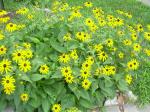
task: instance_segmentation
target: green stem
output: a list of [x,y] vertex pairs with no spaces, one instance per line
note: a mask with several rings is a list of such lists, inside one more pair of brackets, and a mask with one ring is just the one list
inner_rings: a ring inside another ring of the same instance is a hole
[[4,1],[2,0],[0,0],[0,9],[4,9]]

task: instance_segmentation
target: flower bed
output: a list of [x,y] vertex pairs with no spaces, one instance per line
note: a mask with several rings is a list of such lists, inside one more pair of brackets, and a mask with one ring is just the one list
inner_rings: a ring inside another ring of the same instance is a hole
[[104,104],[107,99],[111,99],[115,97],[117,92],[122,93],[128,91],[128,87],[132,84],[133,77],[142,72],[143,72],[150,56],[150,47],[149,43],[150,39],[150,26],[143,26],[142,24],[132,21],[132,14],[124,10],[114,10],[110,13],[100,7],[96,7],[96,4],[89,2],[85,2],[82,4],[73,6],[63,2],[56,1],[51,4],[50,11],[37,10],[37,8],[31,8],[22,7],[15,12],[14,18],[7,16],[7,12],[2,10],[0,13],[0,23],[2,29],[0,33],[0,83],[1,81],[0,89],[1,93],[0,108],[1,112],[7,105],[15,106],[16,112],[34,112],[32,111],[46,112],[50,111],[57,112],[79,112],[79,110],[85,112],[90,109],[98,108],[103,109]]

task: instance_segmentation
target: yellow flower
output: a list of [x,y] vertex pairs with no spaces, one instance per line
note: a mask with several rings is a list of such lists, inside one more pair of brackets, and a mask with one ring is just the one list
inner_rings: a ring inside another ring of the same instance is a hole
[[108,57],[108,55],[103,51],[99,53],[98,56],[99,59],[104,62]]
[[68,33],[62,38],[66,41],[70,41],[71,39],[71,35],[72,34]]
[[30,70],[31,70],[31,65],[30,61],[26,60],[23,60],[19,61],[19,62],[18,66],[19,64],[19,69],[22,71],[26,72]]
[[96,52],[100,52],[103,48],[102,44],[96,44],[95,46],[94,44],[94,49]]
[[150,49],[144,49],[145,54],[148,56],[150,56]]
[[123,42],[124,45],[129,46],[132,44],[132,41],[128,39],[125,39]]
[[25,7],[21,8],[15,12],[17,13],[15,14],[19,14],[24,15],[28,13],[29,9]]
[[110,66],[106,65],[105,67],[104,65],[103,71],[104,75],[109,75],[107,76],[114,75],[116,72],[116,67],[114,66]]
[[90,71],[85,69],[81,69],[80,71],[81,73],[81,77],[85,79],[91,76]]
[[136,43],[133,45],[134,52],[135,51],[139,52],[141,49],[141,48],[140,44]]
[[6,76],[2,78],[1,84],[4,86],[11,85],[9,84],[14,84],[15,82],[15,78],[14,80],[13,76],[7,75]]
[[0,47],[0,55],[2,55],[6,54],[7,48],[3,45],[1,46]]
[[29,59],[33,57],[33,54],[31,50],[29,49],[25,49],[27,50],[23,50],[23,51],[25,58]]
[[4,86],[3,90],[4,88],[4,93],[8,95],[12,94],[13,92],[14,94],[15,89],[15,85],[14,84],[11,84]]
[[135,59],[132,60],[127,63],[128,70],[129,69],[130,70],[134,70],[138,69],[139,65],[139,62]]
[[31,48],[31,44],[29,43],[25,43],[27,42],[23,43],[23,46],[27,49]]
[[138,37],[136,33],[132,33],[131,36],[132,40],[135,40],[133,41],[137,40]]
[[52,111],[55,112],[60,112],[61,110],[61,105],[59,104],[54,104],[52,107]]
[[0,63],[0,73],[6,72],[7,73],[12,71],[11,61],[10,61],[7,59],[3,59]]
[[106,40],[106,44],[108,47],[112,47],[113,45],[113,40],[112,39],[108,39]]
[[17,30],[17,25],[12,23],[8,23],[6,26],[6,30],[10,32],[12,32],[16,30]]
[[72,74],[72,71],[70,66],[65,67],[61,68],[61,71],[62,75],[66,77],[67,75]]
[[85,61],[82,65],[82,69],[89,70],[91,67],[91,63],[89,61]]
[[125,79],[128,84],[131,84],[132,80],[132,76],[128,74],[129,75],[126,75]]
[[70,56],[72,59],[77,60],[78,58],[77,49],[76,51],[75,49],[71,51]]
[[41,74],[48,74],[49,70],[49,67],[45,64],[43,65],[41,65],[39,70]]
[[12,60],[18,62],[24,59],[25,59],[24,53],[23,50],[15,50],[12,54]]
[[123,31],[119,31],[116,33],[120,36],[123,36],[124,34],[124,32]]
[[8,12],[4,10],[0,10],[0,16],[6,15],[7,13]]
[[20,96],[21,101],[26,102],[29,100],[29,95],[26,93],[22,93]]
[[123,25],[124,23],[123,19],[117,18],[115,20],[115,24],[119,26]]
[[144,30],[142,25],[141,24],[137,24],[137,30],[138,32],[142,32]]
[[92,19],[91,18],[87,18],[85,21],[85,24],[88,26],[92,26],[94,23]]
[[98,22],[101,27],[106,25],[106,21],[103,19],[98,19]]
[[77,32],[76,37],[77,39],[83,42],[84,42],[90,39],[91,38],[89,34],[84,32]]
[[150,32],[144,32],[144,38],[149,41],[150,41]]
[[2,40],[6,37],[4,35],[0,33],[0,40]]
[[84,5],[86,7],[92,7],[92,5],[93,7],[92,2],[85,2]]
[[91,83],[88,79],[84,79],[82,82],[82,87],[86,90],[88,90],[90,88],[91,84]]
[[118,55],[121,60],[124,56],[124,53],[120,52]]
[[61,54],[63,55],[59,56],[59,60],[58,58],[59,62],[65,63],[68,63],[70,60],[70,58],[68,54]]
[[65,77],[65,81],[68,83],[73,83],[74,79],[74,76],[70,74],[69,74]]
[[86,59],[86,61],[90,64],[88,65],[92,65],[94,62],[94,57],[90,56],[89,55]]
[[30,21],[31,20],[33,19],[33,15],[32,14],[28,14],[27,17]]
[[103,67],[100,67],[96,69],[95,74],[97,76],[99,76],[103,74],[103,69],[104,71]]

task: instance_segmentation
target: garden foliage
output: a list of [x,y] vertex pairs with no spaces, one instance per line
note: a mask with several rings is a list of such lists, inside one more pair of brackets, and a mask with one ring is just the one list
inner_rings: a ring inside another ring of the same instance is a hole
[[0,89],[1,92],[0,97],[0,112],[8,105],[15,107],[16,112],[34,112],[32,111],[45,112],[51,111],[56,112],[79,112],[79,109],[84,112],[90,109],[99,108],[103,107],[103,105],[106,99],[114,98],[117,92],[126,92],[136,74],[141,74],[144,70],[142,67],[147,61],[150,55],[150,47],[149,43],[150,39],[150,25],[144,27],[141,23],[133,24],[132,19],[132,14],[124,10],[115,10],[110,13],[93,3],[91,2],[85,2],[79,5],[71,5],[68,3],[55,0],[47,10],[45,10],[38,4],[30,9],[26,7],[20,7],[12,17],[6,16],[7,12],[3,10],[0,13],[0,23],[1,27],[0,36]]

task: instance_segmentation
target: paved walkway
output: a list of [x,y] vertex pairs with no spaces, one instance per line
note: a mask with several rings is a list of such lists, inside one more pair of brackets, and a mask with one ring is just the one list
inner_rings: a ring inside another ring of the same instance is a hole
[[150,0],[138,0],[144,3],[145,4],[150,6]]
[[[143,108],[140,108],[140,109],[136,107],[137,106],[130,104],[128,104],[124,106],[125,110],[125,112],[150,112],[150,106],[147,106]],[[107,107],[107,112],[120,112],[117,106],[109,106],[111,107]]]

